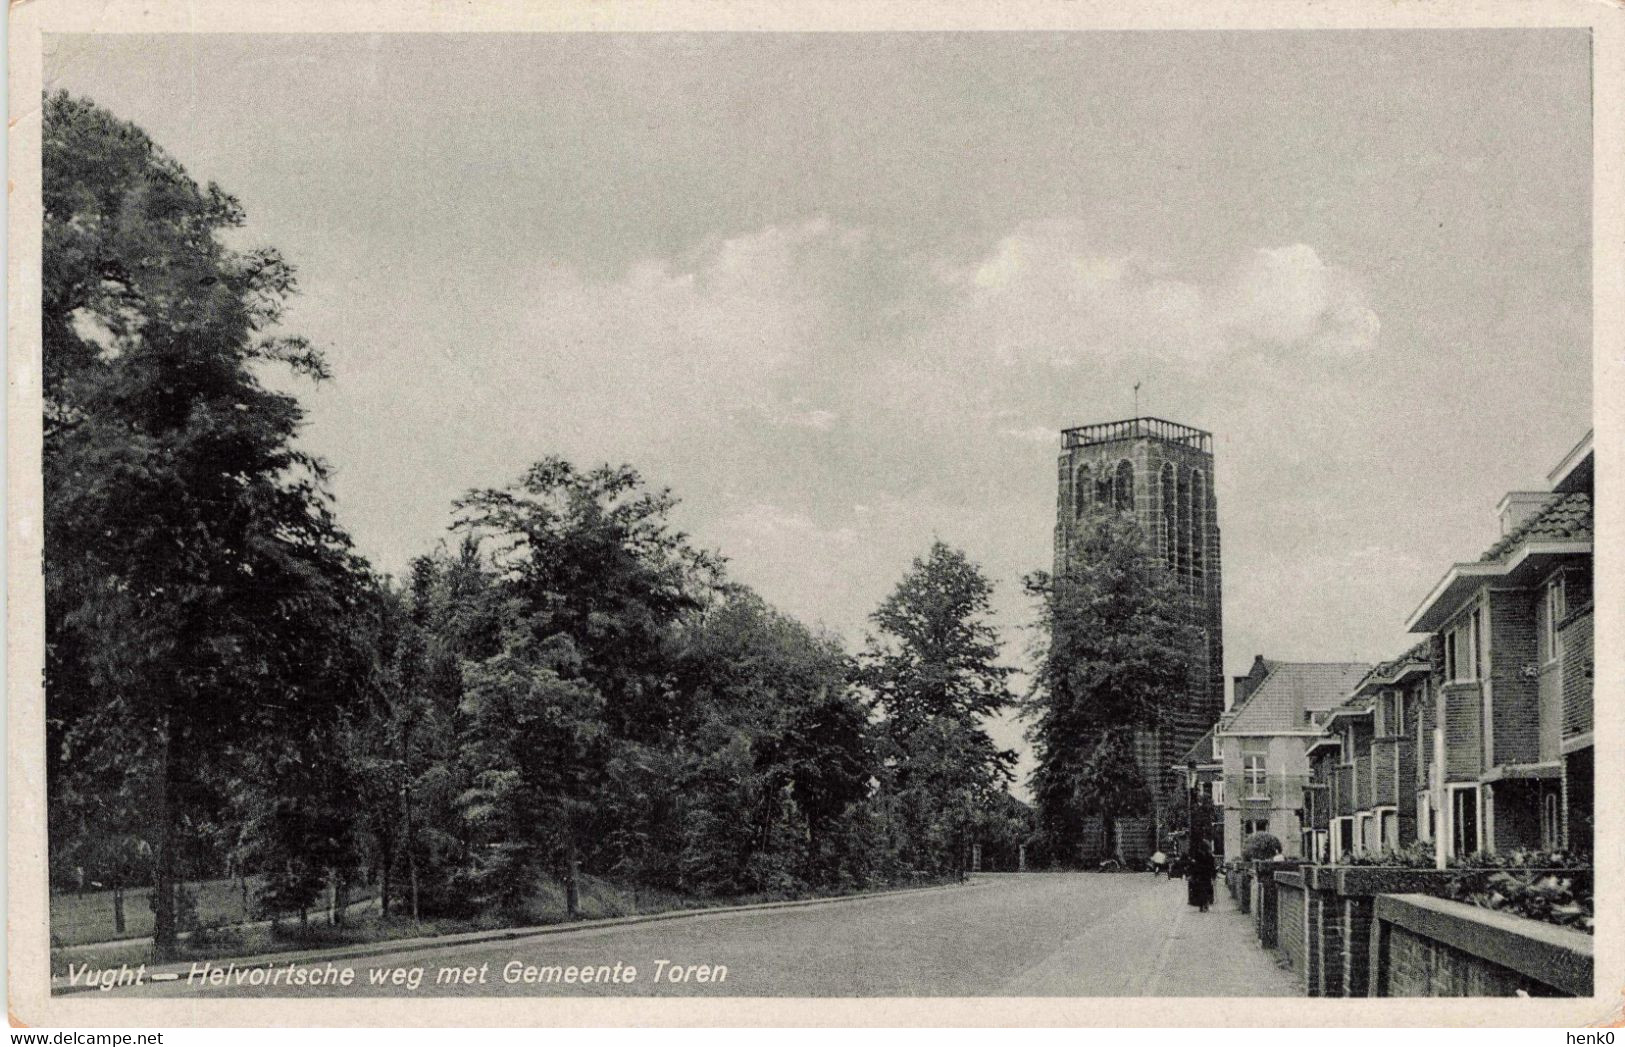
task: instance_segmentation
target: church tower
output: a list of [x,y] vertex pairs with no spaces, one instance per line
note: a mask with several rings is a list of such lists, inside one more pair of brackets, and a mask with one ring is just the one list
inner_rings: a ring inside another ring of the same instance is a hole
[[[1081,520],[1097,505],[1132,513],[1171,572],[1177,576],[1188,621],[1195,627],[1195,648],[1191,653],[1191,674],[1184,693],[1170,698],[1161,729],[1140,732],[1135,741],[1136,759],[1155,799],[1152,817],[1121,820],[1117,831],[1125,856],[1131,859],[1151,854],[1169,823],[1173,805],[1185,805],[1183,777],[1172,768],[1217,720],[1223,709],[1223,681],[1220,539],[1213,486],[1212,435],[1205,431],[1155,418],[1141,418],[1064,429],[1058,471],[1058,515],[1054,536],[1057,574],[1065,562]],[[1102,840],[1086,841],[1086,850],[1109,853]]]

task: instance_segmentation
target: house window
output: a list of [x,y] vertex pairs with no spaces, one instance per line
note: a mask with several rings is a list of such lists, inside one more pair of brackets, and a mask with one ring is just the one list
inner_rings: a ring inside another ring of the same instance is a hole
[[1267,832],[1270,824],[1268,819],[1247,819],[1243,821],[1243,841],[1257,833]]
[[1451,853],[1455,856],[1462,857],[1475,853],[1481,849],[1478,810],[1478,790],[1476,785],[1451,789]]
[[1222,780],[1215,780],[1210,783],[1210,794],[1212,804],[1217,808],[1222,808],[1224,804],[1224,784]]
[[1417,817],[1418,837],[1423,843],[1433,840],[1435,830],[1434,823],[1435,814],[1432,803],[1431,795],[1427,791],[1417,792]]
[[1557,575],[1547,585],[1545,591],[1545,618],[1542,639],[1542,648],[1545,661],[1550,662],[1557,660],[1560,655],[1558,640],[1558,623],[1566,616],[1566,596],[1562,575]]
[[1396,849],[1399,845],[1397,810],[1393,808],[1385,808],[1379,811],[1379,847],[1389,849]]
[[1474,610],[1472,618],[1472,664],[1475,668],[1475,679],[1488,679],[1490,675],[1489,670],[1489,647],[1484,629],[1483,612],[1481,608]]
[[1343,817],[1336,820],[1335,835],[1332,840],[1333,860],[1337,860],[1354,852],[1354,820],[1349,817]]
[[1542,818],[1542,835],[1543,847],[1548,850],[1558,850],[1561,846],[1561,828],[1559,810],[1559,795],[1555,792],[1547,792],[1544,798]]
[[1445,639],[1445,676],[1447,681],[1462,681],[1474,679],[1478,656],[1480,631],[1482,618],[1479,610],[1475,609],[1469,617],[1448,632]]
[[1373,816],[1371,812],[1362,812],[1355,815],[1356,830],[1355,837],[1355,846],[1356,852],[1361,854],[1373,852],[1376,848],[1376,842],[1373,832]]
[[1248,799],[1267,799],[1265,756],[1254,754],[1245,757],[1245,779]]

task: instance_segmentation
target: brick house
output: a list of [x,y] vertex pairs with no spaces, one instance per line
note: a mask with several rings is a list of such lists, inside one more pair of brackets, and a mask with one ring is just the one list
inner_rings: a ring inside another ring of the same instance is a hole
[[1526,848],[1590,850],[1593,796],[1592,715],[1592,633],[1593,455],[1589,433],[1549,475],[1550,490],[1509,492],[1498,505],[1502,535],[1477,561],[1453,564],[1408,620],[1409,631],[1427,635],[1432,657],[1432,701],[1420,729],[1432,731],[1431,745],[1421,755],[1429,817],[1418,828],[1433,827],[1445,856]]
[[1334,862],[1349,854],[1378,853],[1430,835],[1428,766],[1420,756],[1431,744],[1431,645],[1425,640],[1395,659],[1378,665],[1362,678],[1345,701],[1318,718],[1325,734],[1309,743],[1310,780],[1305,792],[1305,855]]
[[1286,857],[1304,857],[1306,823],[1312,826],[1312,811],[1305,806],[1306,787],[1310,781],[1309,746],[1325,734],[1319,718],[1345,701],[1355,686],[1372,668],[1367,663],[1303,663],[1271,661],[1258,657],[1248,675],[1236,678],[1232,708],[1221,719],[1214,732],[1221,756],[1225,854],[1238,857],[1243,839],[1255,832],[1268,831],[1280,839]]

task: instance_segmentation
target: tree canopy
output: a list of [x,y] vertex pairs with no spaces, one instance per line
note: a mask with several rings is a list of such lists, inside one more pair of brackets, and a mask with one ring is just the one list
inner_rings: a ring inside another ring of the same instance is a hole
[[[253,763],[307,791],[330,785],[302,772],[311,735],[332,736],[340,708],[357,693],[368,658],[346,624],[368,602],[371,578],[333,517],[323,463],[294,446],[302,411],[294,397],[265,387],[261,368],[275,363],[317,380],[327,376],[322,356],[305,341],[275,333],[294,272],[274,250],[233,251],[221,236],[245,220],[238,201],[213,184],[201,188],[143,132],[85,101],[58,94],[46,98],[43,131],[44,218],[43,347],[47,700],[52,777],[58,798],[104,796],[113,808],[141,802],[157,813],[141,836],[156,857],[159,950],[172,948],[175,928],[171,887],[184,837],[203,834],[222,806],[217,784]],[[293,804],[286,822],[307,823],[310,804]],[[83,758],[100,749],[118,758]]]
[[1041,829],[1060,854],[1078,840],[1086,817],[1100,818],[1111,842],[1116,819],[1148,810],[1152,788],[1133,758],[1136,734],[1160,728],[1169,699],[1189,686],[1189,655],[1194,635],[1181,610],[1182,596],[1175,577],[1152,551],[1143,531],[1129,514],[1098,512],[1085,519],[1058,576],[1038,572],[1025,579],[1026,589],[1038,600],[1039,616],[1034,632],[1032,685],[1023,705],[1037,762],[1032,782]]
[[899,826],[905,859],[930,868],[950,868],[962,861],[979,817],[998,803],[1015,761],[1014,752],[998,749],[984,728],[984,719],[1014,703],[1007,681],[1014,670],[998,662],[999,641],[990,619],[991,583],[964,553],[937,540],[924,558],[918,558],[870,620],[876,629],[858,660],[857,676],[879,721],[891,815]]

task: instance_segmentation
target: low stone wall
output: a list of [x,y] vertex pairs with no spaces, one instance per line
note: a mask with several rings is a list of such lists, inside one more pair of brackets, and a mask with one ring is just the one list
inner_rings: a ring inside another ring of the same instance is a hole
[[1589,996],[1593,994],[1593,938],[1584,933],[1452,901],[1415,894],[1380,895],[1374,903],[1368,981],[1372,996],[1515,996],[1521,992],[1533,996]]

